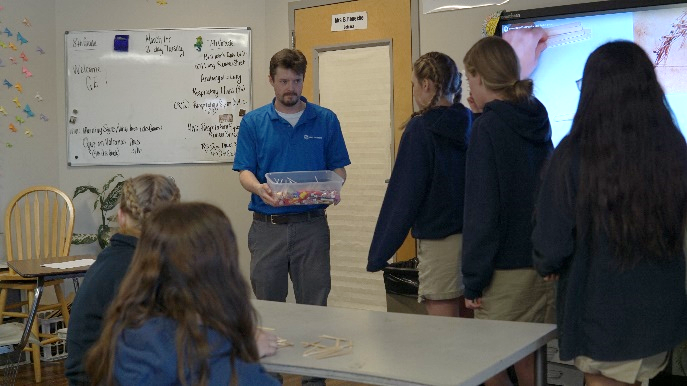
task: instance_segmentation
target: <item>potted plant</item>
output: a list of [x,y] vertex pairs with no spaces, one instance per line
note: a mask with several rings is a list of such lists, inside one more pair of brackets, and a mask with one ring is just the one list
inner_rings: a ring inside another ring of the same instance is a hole
[[[101,216],[101,223],[98,228],[97,233],[73,233],[72,244],[78,245],[85,244],[89,244],[97,241],[101,248],[105,248],[109,243],[109,239],[111,235],[111,229],[110,224],[116,220],[116,213],[108,216],[108,212],[114,209],[119,202],[124,182],[124,178],[122,174],[115,174],[100,190],[90,185],[84,185],[76,188],[73,197],[74,199],[80,194],[86,192],[90,192],[96,195],[96,199],[93,206],[94,211],[100,208]],[[112,188],[110,187],[117,179],[121,179]]]

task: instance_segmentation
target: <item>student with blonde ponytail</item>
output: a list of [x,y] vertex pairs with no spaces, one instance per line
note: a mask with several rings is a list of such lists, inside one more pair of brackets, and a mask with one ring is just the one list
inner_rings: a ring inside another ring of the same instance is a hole
[[172,178],[153,174],[144,174],[124,181],[117,217],[119,228],[118,232],[112,236],[110,243],[98,256],[97,260],[89,269],[74,300],[71,311],[67,345],[68,357],[65,362],[65,374],[71,385],[90,384],[84,370],[83,359],[87,351],[99,337],[104,314],[118,290],[121,282],[131,263],[141,230],[141,224],[154,208],[180,200],[180,192]]
[[419,109],[406,124],[369,251],[367,271],[377,271],[385,267],[412,228],[412,234],[417,240],[417,256],[419,260],[419,301],[424,303],[429,314],[445,316],[459,316],[459,296],[463,293],[460,272],[463,220],[463,199],[466,149],[472,120],[471,111],[461,104],[462,85],[461,74],[452,58],[440,52],[427,52],[414,63],[412,79],[414,100]]
[[[553,322],[553,287],[539,276],[533,268],[531,235],[533,227],[533,211],[539,185],[541,169],[552,152],[551,129],[546,108],[532,95],[533,85],[531,79],[520,79],[521,69],[514,49],[503,38],[487,37],[478,41],[465,55],[464,64],[474,106],[483,112],[475,121],[467,154],[462,268],[465,291],[466,306],[475,310],[475,318],[483,319],[531,322]],[[534,359],[531,355],[516,363],[515,368],[520,386],[534,385]],[[511,384],[504,371],[486,382],[486,386]]]

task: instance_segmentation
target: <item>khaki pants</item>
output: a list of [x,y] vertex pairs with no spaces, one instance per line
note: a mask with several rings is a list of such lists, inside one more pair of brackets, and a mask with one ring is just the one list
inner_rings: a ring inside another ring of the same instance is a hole
[[547,282],[533,269],[515,269],[513,270],[496,270],[488,287],[483,291],[482,306],[475,310],[475,319],[481,319],[528,322],[545,323],[555,323],[555,288],[553,282]]

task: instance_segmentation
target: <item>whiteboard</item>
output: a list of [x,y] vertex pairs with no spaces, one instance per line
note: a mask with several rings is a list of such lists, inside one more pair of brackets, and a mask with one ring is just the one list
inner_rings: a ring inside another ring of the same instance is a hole
[[239,125],[244,114],[251,109],[251,41],[249,28],[199,28],[190,29],[117,30],[101,31],[69,31],[65,32],[66,68],[66,118],[69,166],[102,165],[199,163],[233,162]]

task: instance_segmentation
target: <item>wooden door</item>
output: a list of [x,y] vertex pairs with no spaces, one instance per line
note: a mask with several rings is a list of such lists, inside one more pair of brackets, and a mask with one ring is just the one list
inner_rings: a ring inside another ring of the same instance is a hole
[[[339,116],[352,163],[347,169],[349,178],[342,193],[342,203],[328,211],[332,238],[332,290],[329,303],[336,306],[370,309],[385,309],[384,290],[380,275],[365,274],[365,265],[372,235],[402,132],[401,127],[413,111],[411,78],[413,61],[418,55],[417,13],[417,0],[373,0],[337,1],[305,0],[289,4],[293,45],[304,53],[309,63],[304,83],[303,95],[311,101],[332,109]],[[332,32],[333,16],[365,12],[367,17],[367,28]],[[415,240],[409,237],[397,253],[396,260],[400,261],[415,257]],[[377,98],[382,96],[387,89],[386,102]]]

